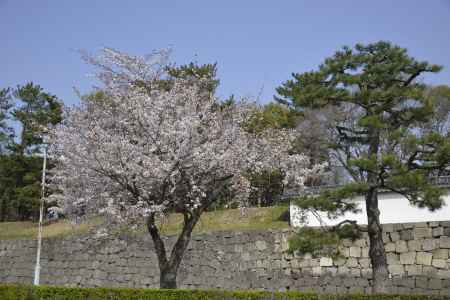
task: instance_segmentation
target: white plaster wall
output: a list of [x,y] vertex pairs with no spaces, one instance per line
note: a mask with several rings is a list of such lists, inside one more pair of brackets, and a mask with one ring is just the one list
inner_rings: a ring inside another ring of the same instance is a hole
[[[400,195],[395,193],[380,193],[379,197],[380,219],[381,223],[406,223],[413,222],[436,221],[445,221],[450,220],[450,191],[443,197],[446,205],[439,210],[431,212],[427,209],[422,209],[411,205],[407,199]],[[343,220],[347,219],[356,220],[360,224],[367,224],[367,219],[365,205],[363,197],[356,197],[353,201],[358,202],[361,213],[357,214],[347,213],[342,217],[332,220],[328,219],[324,213],[320,214],[326,225],[333,225],[338,223]],[[290,210],[291,226],[297,227],[306,226],[320,226],[319,220],[310,213],[307,213],[307,224],[302,224],[299,219],[300,212],[299,208],[291,203]]]

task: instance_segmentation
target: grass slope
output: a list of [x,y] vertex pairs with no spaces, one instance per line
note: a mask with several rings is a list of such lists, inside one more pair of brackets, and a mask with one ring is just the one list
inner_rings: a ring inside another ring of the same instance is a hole
[[[254,208],[246,208],[244,215],[240,209],[218,210],[204,213],[193,231],[196,233],[210,232],[217,231],[233,231],[256,230],[287,228],[289,223],[280,219],[283,213],[288,210],[288,206],[274,206],[276,207]],[[102,222],[98,218],[86,223],[77,225],[73,225],[67,220],[62,221],[44,226],[42,235],[46,238],[51,237],[75,235],[85,233]],[[24,239],[35,238],[37,235],[37,223],[29,222],[4,222],[0,224],[0,240],[11,239]],[[162,233],[167,235],[174,234],[180,231],[182,223],[182,215],[178,214],[170,214],[158,223]],[[143,228],[140,232],[146,232]]]

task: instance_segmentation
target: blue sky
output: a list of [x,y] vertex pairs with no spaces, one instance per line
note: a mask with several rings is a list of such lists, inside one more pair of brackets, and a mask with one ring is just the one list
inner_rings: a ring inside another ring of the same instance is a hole
[[225,97],[229,95],[258,97],[262,103],[273,99],[276,87],[293,73],[312,70],[341,46],[381,40],[388,40],[409,49],[412,56],[445,66],[439,74],[426,76],[425,82],[436,84],[450,84],[450,0],[415,1],[411,0],[342,1],[268,1],[262,0],[230,1],[171,1],[111,1],[90,0],[78,1],[46,1],[0,0],[0,88],[34,81],[69,104],[78,103],[73,86],[86,93],[94,83],[87,75],[93,70],[83,63],[76,50],[83,49],[94,53],[104,46],[111,47],[134,54],[146,54],[155,49],[173,47],[173,61],[180,65],[195,60],[201,63],[218,62],[220,81],[219,96]]

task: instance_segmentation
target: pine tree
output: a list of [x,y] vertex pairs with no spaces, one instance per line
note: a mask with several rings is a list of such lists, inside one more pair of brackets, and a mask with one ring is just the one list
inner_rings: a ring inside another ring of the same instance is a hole
[[430,183],[430,176],[441,173],[450,163],[450,136],[448,132],[442,133],[431,131],[418,134],[420,127],[435,114],[433,101],[425,95],[426,87],[419,79],[423,74],[438,72],[442,67],[411,58],[405,49],[384,41],[366,45],[358,44],[353,48],[344,47],[322,63],[318,70],[299,74],[293,74],[293,79],[286,81],[277,89],[278,95],[277,100],[289,105],[297,110],[312,109],[320,109],[333,106],[343,113],[343,118],[336,120],[334,127],[334,137],[330,148],[353,180],[340,188],[326,191],[315,197],[301,197],[298,201],[300,207],[326,211],[332,216],[341,214],[346,211],[356,211],[355,204],[346,200],[360,194],[364,194],[368,220],[369,252],[373,273],[373,292],[387,292],[388,271],[380,221],[380,212],[378,206],[378,192],[383,189],[399,193],[405,197],[414,205],[432,210],[439,209],[443,204],[443,190]]

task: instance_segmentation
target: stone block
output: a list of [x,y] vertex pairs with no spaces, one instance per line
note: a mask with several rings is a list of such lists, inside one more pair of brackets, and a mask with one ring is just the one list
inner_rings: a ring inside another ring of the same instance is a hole
[[347,259],[343,258],[340,257],[333,260],[334,265],[339,266],[341,266],[345,264],[346,260]]
[[396,244],[391,242],[390,242],[386,244],[385,245],[385,251],[388,252],[395,252],[396,250]]
[[414,239],[428,238],[432,237],[432,229],[428,227],[415,227],[413,231],[414,237]]
[[368,268],[366,269],[361,269],[361,276],[365,278],[372,278],[372,270]]
[[434,227],[436,228],[432,228],[432,236],[435,237],[439,237],[443,235],[444,235],[444,228],[442,227]]
[[349,268],[346,266],[339,266],[338,269],[338,274],[343,275],[348,275],[350,272]]
[[408,275],[409,276],[417,276],[422,275],[423,271],[423,267],[420,265],[406,265],[405,268]]
[[361,277],[361,270],[358,268],[351,268],[350,271],[350,275],[353,277]]
[[408,249],[406,241],[402,240],[400,240],[395,243],[396,247],[396,251],[397,253],[401,253],[408,252]]
[[349,257],[350,255],[349,248],[347,247],[340,247],[339,250],[342,256],[345,257]]
[[399,255],[395,253],[388,253],[386,254],[387,262],[390,265],[400,264]]
[[368,241],[364,238],[360,238],[362,239],[358,239],[354,241],[354,246],[363,247],[367,247],[368,245]]
[[416,257],[416,252],[405,252],[400,254],[400,260],[401,264],[406,265],[411,265],[415,263]]
[[312,275],[315,276],[320,276],[322,273],[322,267],[318,266],[317,267],[313,267],[312,270]]
[[428,288],[434,290],[440,290],[442,287],[442,283],[441,279],[437,279],[431,278],[430,280],[429,278],[428,284]]
[[383,229],[383,232],[385,232],[389,233],[394,231],[394,224],[384,224],[382,225]]
[[403,229],[404,228],[404,224],[398,223],[395,224],[393,224],[394,230],[395,231],[399,231]]
[[429,226],[433,228],[436,227],[440,226],[440,223],[437,221],[431,221],[430,223],[429,221]]
[[422,249],[425,251],[430,251],[435,249],[439,247],[439,240],[437,239],[425,239],[424,241],[423,239]]
[[382,239],[383,243],[387,243],[391,241],[389,234],[385,232],[383,232],[382,235]]
[[422,270],[423,275],[429,277],[429,278],[433,277],[437,277],[437,273],[438,269],[432,266],[423,266],[423,272]]
[[354,247],[350,247],[350,257],[357,257],[355,258],[361,257],[361,247],[357,247],[353,246]]
[[437,272],[437,277],[446,279],[450,278],[450,270],[438,269]]
[[264,241],[256,241],[255,245],[257,250],[262,251],[266,249],[267,247],[266,242]]
[[441,236],[439,240],[439,247],[442,248],[446,249],[450,249],[450,237],[445,236]]
[[370,257],[369,256],[369,247],[364,247],[362,248],[361,249],[361,257],[366,258]]
[[420,242],[416,240],[411,240],[407,242],[408,247],[409,251],[417,251],[421,250],[422,246],[421,242]]
[[329,257],[321,257],[320,260],[320,266],[323,267],[329,267],[333,266],[333,259]]
[[346,246],[344,247],[349,247],[353,245],[353,243],[351,239],[343,239],[342,241],[342,245]]
[[351,267],[351,268],[358,267],[358,260],[356,258],[352,257],[351,257],[347,259],[346,266]]
[[416,260],[417,264],[422,265],[430,266],[432,261],[432,253],[426,252],[417,252]]
[[359,261],[359,265],[363,268],[369,268],[371,264],[370,259],[368,258],[360,258]]
[[417,288],[421,288],[424,289],[428,288],[428,278],[426,277],[416,277],[416,281],[415,285]]
[[415,222],[417,223],[413,223],[415,229],[416,228],[428,228],[428,223],[426,222]]
[[405,274],[405,270],[403,265],[388,265],[388,267],[389,273],[390,273],[395,276],[400,276]]
[[432,266],[436,267],[437,268],[443,269],[447,268],[447,260],[441,259],[432,259]]
[[413,230],[409,229],[405,230],[400,231],[400,239],[406,241],[411,240],[415,239],[414,238]]
[[390,240],[393,242],[395,242],[399,240],[400,238],[400,234],[397,232],[391,232],[389,233],[390,237]]
[[433,258],[440,259],[445,259],[445,260],[449,258],[449,250],[447,249],[436,249],[432,251],[433,257]]

